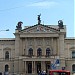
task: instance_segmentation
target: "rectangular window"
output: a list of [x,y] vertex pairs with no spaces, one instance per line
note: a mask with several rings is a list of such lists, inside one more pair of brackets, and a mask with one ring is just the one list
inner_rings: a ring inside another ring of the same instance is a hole
[[75,51],[72,51],[72,58],[75,58]]

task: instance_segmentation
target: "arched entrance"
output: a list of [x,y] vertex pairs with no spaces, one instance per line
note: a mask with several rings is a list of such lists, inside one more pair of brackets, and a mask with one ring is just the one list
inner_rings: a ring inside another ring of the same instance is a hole
[[5,68],[5,72],[8,72],[9,68],[9,67],[6,63]]
[[5,70],[4,75],[9,75],[9,71],[8,73],[9,69],[9,65],[6,64],[5,66]]

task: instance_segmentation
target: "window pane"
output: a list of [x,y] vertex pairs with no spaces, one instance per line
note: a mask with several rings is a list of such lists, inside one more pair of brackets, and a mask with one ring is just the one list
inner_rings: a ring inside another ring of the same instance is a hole
[[41,56],[42,55],[42,51],[41,48],[38,48],[37,52],[37,56]]
[[29,50],[29,56],[32,56],[33,54],[33,49],[31,47]]
[[72,71],[75,72],[75,64],[73,64],[72,67]]
[[9,59],[9,52],[7,50],[5,54],[5,59]]
[[72,51],[72,58],[75,58],[75,51]]
[[46,50],[46,56],[50,56],[50,49],[48,47]]
[[5,72],[7,72],[9,67],[8,65],[5,65]]

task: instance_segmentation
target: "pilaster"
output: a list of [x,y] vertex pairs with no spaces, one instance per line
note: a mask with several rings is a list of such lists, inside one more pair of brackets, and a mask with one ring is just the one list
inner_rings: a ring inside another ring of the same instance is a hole
[[35,74],[35,61],[32,61],[32,74]]
[[19,34],[16,34],[15,37],[15,58],[19,56],[19,52],[20,46],[20,39]]
[[34,38],[34,56],[37,56],[37,52],[36,47],[37,47],[36,42],[36,38]]
[[45,39],[43,37],[43,52],[42,50],[43,53],[41,54],[46,55],[45,44]]
[[45,71],[46,70],[45,67],[45,61],[41,61],[41,70]]
[[28,55],[27,46],[28,46],[27,39],[26,37],[25,40],[25,54]]
[[26,69],[26,61],[24,61],[24,71],[25,75],[27,70]]
[[53,49],[54,51],[53,44],[53,38],[52,36],[51,40],[52,52],[53,55],[54,53],[54,52]]
[[64,35],[62,34],[60,34],[59,41],[59,47],[60,53],[60,57],[62,58],[66,57],[64,55]]

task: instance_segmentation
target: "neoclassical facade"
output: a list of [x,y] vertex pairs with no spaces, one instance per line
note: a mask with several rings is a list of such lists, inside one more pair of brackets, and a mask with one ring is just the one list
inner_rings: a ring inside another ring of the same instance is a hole
[[21,75],[21,74],[25,75],[30,74],[35,74],[37,75],[38,71],[40,71],[44,70],[48,73],[49,70],[54,68],[54,67],[51,65],[55,63],[57,59],[59,60],[57,64],[55,64],[55,70],[56,69],[63,69],[63,68],[67,70],[70,70],[71,72],[75,72],[75,38],[72,38],[66,37],[66,27],[67,26],[63,25],[63,22],[59,20],[58,25],[46,25],[40,24],[42,23],[38,20],[39,21],[38,24],[31,26],[25,26],[24,30],[23,28],[22,30],[22,22],[19,22],[17,26],[16,27],[15,32],[14,34],[15,38],[0,38],[0,72],[3,73],[8,73],[12,74],[15,73],[17,75],[17,74]]

